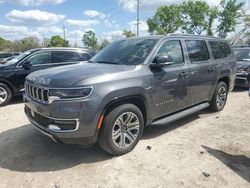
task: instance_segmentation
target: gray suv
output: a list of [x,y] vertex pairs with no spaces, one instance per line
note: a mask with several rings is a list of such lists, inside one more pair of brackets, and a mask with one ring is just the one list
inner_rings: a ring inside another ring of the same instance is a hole
[[178,35],[173,34],[165,36],[153,36],[120,40],[114,42],[96,55],[86,64],[66,66],[39,71],[31,74],[26,78],[24,99],[25,103],[25,112],[31,123],[39,130],[56,141],[71,144],[91,145],[97,142],[105,150],[113,155],[122,155],[132,150],[138,142],[146,126],[151,125],[155,126],[164,125],[188,115],[209,107],[212,111],[219,111],[223,109],[227,100],[228,92],[233,90],[236,72],[236,60],[229,44],[224,39],[189,35]]

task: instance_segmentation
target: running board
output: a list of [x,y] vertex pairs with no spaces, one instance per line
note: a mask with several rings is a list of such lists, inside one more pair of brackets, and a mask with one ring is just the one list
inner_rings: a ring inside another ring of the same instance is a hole
[[208,107],[209,107],[209,103],[203,103],[201,104],[188,109],[175,114],[156,121],[152,123],[152,125],[156,125],[158,126],[168,124],[172,122],[180,119],[189,115],[193,114],[202,110]]

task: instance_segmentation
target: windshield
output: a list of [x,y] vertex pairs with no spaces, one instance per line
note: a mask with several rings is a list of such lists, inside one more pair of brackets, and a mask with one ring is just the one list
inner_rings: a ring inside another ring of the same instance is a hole
[[250,48],[246,49],[234,49],[235,55],[236,55],[236,59],[239,61],[250,61]]
[[126,39],[114,42],[112,44],[105,48],[90,60],[90,62],[99,63],[113,64],[126,65],[135,65],[142,64],[156,43],[158,39],[147,39],[139,38],[141,39],[136,38],[138,39]]
[[17,63],[18,61],[24,58],[29,55],[34,51],[30,50],[25,52],[24,52],[10,60],[5,63],[5,65],[9,65]]

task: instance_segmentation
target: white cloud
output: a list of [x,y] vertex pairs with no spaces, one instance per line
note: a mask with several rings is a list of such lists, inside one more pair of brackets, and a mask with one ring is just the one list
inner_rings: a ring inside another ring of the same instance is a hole
[[66,17],[63,15],[59,15],[52,13],[44,11],[36,10],[21,11],[19,10],[12,10],[6,15],[9,20],[13,22],[28,25],[52,25],[64,19]]
[[60,34],[64,33],[63,32],[63,29],[59,27],[53,26],[49,27],[37,27],[37,31],[40,33],[45,35],[49,33]]
[[40,6],[45,4],[49,4],[56,5],[64,2],[66,0],[9,0],[9,1],[20,5],[27,6]]
[[[179,4],[185,1],[186,0],[141,0],[140,7],[141,10],[144,10],[153,11],[161,6],[165,5],[178,4]],[[122,5],[124,9],[131,12],[135,12],[137,7],[137,0],[133,0],[129,1],[125,0],[120,0],[120,5]],[[221,2],[218,0],[206,0],[206,2],[210,5],[217,5]]]
[[87,10],[83,12],[84,15],[92,18],[98,18],[103,19],[107,16],[101,12],[94,10]]
[[26,27],[22,26],[14,26],[4,25],[0,25],[0,36],[1,36],[10,40],[13,40],[22,38],[26,37],[31,36],[39,37],[39,33],[37,31],[31,30]]
[[67,24],[78,27],[89,27],[94,25],[98,25],[100,22],[97,20],[79,20],[67,19],[66,22]]

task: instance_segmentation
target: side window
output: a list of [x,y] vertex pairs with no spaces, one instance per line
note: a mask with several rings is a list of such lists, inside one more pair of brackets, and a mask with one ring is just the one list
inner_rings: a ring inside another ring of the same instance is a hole
[[214,56],[214,59],[218,59],[227,58],[231,53],[230,49],[227,43],[225,42],[209,41],[209,44],[211,48],[213,56]]
[[168,41],[166,42],[162,45],[157,53],[157,56],[162,55],[167,55],[173,59],[174,64],[182,64],[184,62],[182,49],[180,41],[176,40],[172,40],[174,41]]
[[206,42],[201,40],[188,40],[187,42],[186,40],[187,51],[188,49],[189,58],[191,62],[197,62],[202,61],[209,60],[209,55],[207,47]]
[[54,61],[55,63],[70,62],[83,61],[82,58],[79,53],[70,51],[55,51],[54,54]]
[[27,59],[29,61],[30,61],[32,65],[48,64],[52,63],[51,62],[51,52],[40,52],[36,54]]

